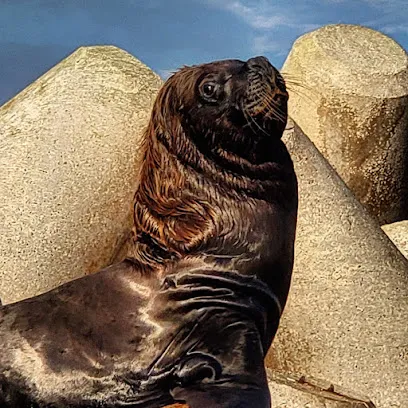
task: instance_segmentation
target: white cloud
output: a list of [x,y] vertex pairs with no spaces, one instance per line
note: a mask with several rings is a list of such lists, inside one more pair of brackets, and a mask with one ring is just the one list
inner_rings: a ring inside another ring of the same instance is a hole
[[253,1],[249,0],[226,0],[222,1],[212,0],[207,0],[208,3],[212,5],[223,9],[229,11],[242,19],[251,27],[258,30],[268,30],[283,26],[293,26],[294,22],[286,7],[280,8],[264,0]]
[[367,3],[371,6],[389,9],[390,8],[394,9],[397,8],[405,8],[407,4],[405,0],[321,0],[321,2],[326,3],[352,3],[350,2],[359,3]]
[[[221,1],[215,0],[204,0],[207,4],[230,12],[238,17],[254,30],[254,34],[252,46],[252,52],[255,54],[262,54],[270,52],[276,55],[285,55],[287,46],[288,48],[292,40],[291,38],[284,39],[280,34],[278,42],[276,34],[281,28],[288,28],[297,35],[313,30],[321,26],[317,24],[304,23],[304,10],[297,11],[294,6],[278,5],[274,2],[266,0],[225,0]],[[301,19],[296,16],[301,16]]]
[[380,28],[380,30],[387,34],[391,34],[400,33],[408,34],[408,24],[406,25],[387,25]]
[[[285,0],[196,0],[231,13],[241,20],[252,29],[252,53],[257,54],[262,54],[270,52],[279,55],[280,50],[289,47],[295,38],[305,33],[316,29],[325,24],[350,21],[375,28],[389,34],[399,34],[408,32],[408,26],[403,12],[408,6],[408,0],[316,0],[314,6],[301,0],[292,0],[289,5]],[[361,9],[361,16],[376,16],[372,21],[356,21],[347,15],[347,5],[353,5],[353,10]],[[337,17],[336,12],[341,12]]]
[[273,41],[268,35],[260,35],[262,36],[258,36],[254,37],[253,41],[253,45],[252,49],[254,53],[258,54],[262,54],[266,52],[278,52],[282,48],[281,44],[277,41]]
[[407,5],[406,0],[360,0],[367,3],[368,3],[373,6],[377,6],[389,8],[394,8],[398,7],[399,8],[405,9]]
[[294,29],[298,32],[302,32],[312,30],[320,25],[304,23],[299,19],[294,16],[298,15],[304,17],[302,12],[297,13],[295,5],[288,6],[284,5],[277,6],[275,2],[264,0],[226,0],[222,1],[214,0],[206,0],[207,4],[229,11],[243,20],[248,25],[256,30],[263,31],[267,31],[281,27],[286,27]]
[[273,39],[273,36],[269,35],[262,35],[253,37],[252,52],[258,55],[268,53],[273,53],[276,55],[286,55],[286,49],[284,45],[283,47],[282,41],[277,41]]
[[271,29],[280,26],[290,25],[291,23],[290,19],[286,16],[278,12],[275,7],[273,7],[262,2],[252,5],[247,5],[240,1],[228,1],[223,4],[225,8],[243,19],[249,25],[256,29]]

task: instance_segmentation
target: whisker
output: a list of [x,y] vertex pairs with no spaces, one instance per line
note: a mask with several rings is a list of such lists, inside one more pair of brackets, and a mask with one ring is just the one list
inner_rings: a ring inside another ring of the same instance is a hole
[[294,88],[289,85],[287,88],[290,93],[294,94],[302,98],[304,98],[310,102],[314,102],[314,98],[312,98],[312,96],[316,96],[316,93],[312,93],[315,95],[308,95],[307,91],[309,91],[305,88],[306,89],[298,88],[294,87]]
[[251,125],[251,121],[249,120],[250,116],[247,112],[246,109],[245,109],[243,104],[242,103],[241,109],[244,115],[244,117],[246,121],[247,122],[245,126],[249,126],[250,129],[254,132],[255,132]]
[[246,106],[247,109],[250,110],[258,106],[260,102],[260,99],[256,99],[247,105]]
[[312,96],[316,96],[317,92],[311,87],[305,84],[299,79],[294,77],[292,78],[289,77],[287,81],[286,80],[287,89],[292,92],[299,96],[304,98],[310,101],[313,101],[309,94],[312,94]]
[[275,110],[277,114],[279,114],[284,120],[286,117],[286,112],[282,110],[280,106],[278,104],[273,98],[269,98],[268,101],[271,107],[272,106]]
[[292,85],[296,87],[301,88],[313,94],[317,92],[316,91],[310,87],[307,86],[299,82],[291,81],[287,81],[287,84],[286,84],[289,88]]
[[[283,122],[286,120],[286,113],[282,111],[280,107],[278,106],[276,101],[274,101],[272,97],[266,93],[264,92],[262,95],[265,102],[267,108],[269,108],[268,114],[271,113],[277,119]],[[264,107],[263,112],[265,109]]]
[[281,72],[282,75],[285,80],[286,84],[293,84],[303,88],[307,89],[312,92],[314,92],[314,89],[304,83],[301,77],[295,74]]
[[[256,121],[248,112],[248,115],[252,123],[256,125],[256,126],[260,131],[264,133],[268,136],[270,135],[256,122]],[[246,107],[242,106],[242,111],[244,112],[244,116],[247,113],[245,108]],[[252,130],[252,127],[251,128]]]
[[[286,113],[283,112],[269,94],[266,93],[264,89],[262,91],[255,95],[256,100],[248,106],[246,106],[247,109],[250,108],[254,110],[254,114],[265,113],[267,110],[267,116],[271,116],[276,119],[284,123],[286,119]],[[255,107],[258,109],[253,109]]]
[[285,83],[289,84],[288,83],[298,84],[300,86],[311,89],[309,85],[306,84],[300,80],[289,78],[291,79],[287,79],[286,78]]
[[299,80],[300,81],[302,79],[300,75],[295,74],[283,71],[280,71],[281,76],[286,80],[286,78],[291,79]]
[[267,116],[271,116],[281,122],[284,123],[286,119],[286,116],[284,116],[277,112],[273,106],[269,106],[269,109],[266,115]]

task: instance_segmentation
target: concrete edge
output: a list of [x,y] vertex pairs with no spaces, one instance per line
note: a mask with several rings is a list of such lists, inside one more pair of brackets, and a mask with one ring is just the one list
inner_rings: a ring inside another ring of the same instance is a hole
[[322,380],[307,376],[297,376],[289,374],[277,373],[267,368],[267,377],[270,382],[296,389],[296,390],[314,395],[326,400],[341,402],[349,402],[355,408],[376,408],[374,404],[370,399],[355,392],[333,384],[328,381]]
[[23,89],[2,105],[0,105],[0,114],[3,109],[8,109],[8,107],[14,103],[16,98],[19,97],[20,98],[29,93],[30,93],[33,88],[37,86],[38,82],[42,82],[44,83],[48,82],[51,77],[64,66],[65,62],[76,56],[84,55],[91,51],[105,48],[106,49],[112,51],[117,51],[121,52],[134,59],[144,67],[149,70],[152,71],[155,76],[161,80],[161,77],[146,64],[133,55],[127,51],[115,45],[106,44],[108,45],[91,45],[81,46],[77,48],[63,59],[56,61],[54,65]]

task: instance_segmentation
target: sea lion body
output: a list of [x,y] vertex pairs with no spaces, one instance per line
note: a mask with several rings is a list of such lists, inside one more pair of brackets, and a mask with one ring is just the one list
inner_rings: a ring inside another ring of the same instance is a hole
[[182,69],[167,81],[158,96],[146,134],[144,160],[135,199],[135,236],[126,260],[92,275],[73,281],[40,296],[0,308],[0,407],[161,407],[177,402],[185,402],[192,408],[210,407],[269,407],[270,400],[263,360],[275,334],[289,288],[292,268],[297,206],[297,184],[291,160],[280,138],[286,122],[286,91],[280,75],[263,56],[246,61],[231,60]]

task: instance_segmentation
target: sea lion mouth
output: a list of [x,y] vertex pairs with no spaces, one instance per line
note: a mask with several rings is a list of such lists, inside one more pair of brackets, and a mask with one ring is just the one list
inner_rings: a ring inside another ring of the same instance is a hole
[[246,63],[248,85],[247,90],[242,102],[241,107],[249,126],[251,122],[265,130],[271,122],[277,122],[286,123],[287,117],[287,109],[288,93],[286,89],[285,81],[277,69],[273,67],[265,57],[256,57],[248,60]]

